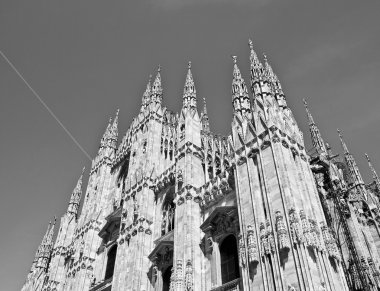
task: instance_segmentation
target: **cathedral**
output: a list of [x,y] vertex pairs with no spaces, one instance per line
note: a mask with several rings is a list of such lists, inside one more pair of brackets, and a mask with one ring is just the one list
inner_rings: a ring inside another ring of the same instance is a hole
[[[380,290],[380,179],[366,154],[374,182],[366,184],[339,130],[343,153],[339,156],[324,140],[304,100],[313,148],[306,150],[303,136],[289,107],[281,84],[266,57],[259,59],[250,39],[250,80],[246,83],[239,69],[237,57],[232,60],[232,118],[230,134],[226,137],[211,132],[205,99],[198,100],[190,61],[184,83],[182,110],[177,113],[165,108],[160,66],[154,79],[149,81],[142,96],[141,109],[124,135],[118,140],[118,113],[110,120],[102,137],[97,155],[92,162],[87,186],[82,194],[83,170],[69,200],[67,210],[58,222],[50,223],[35,256],[22,291],[127,291],[157,291],[298,290],[334,291],[353,290]],[[197,110],[200,101],[203,109]]]

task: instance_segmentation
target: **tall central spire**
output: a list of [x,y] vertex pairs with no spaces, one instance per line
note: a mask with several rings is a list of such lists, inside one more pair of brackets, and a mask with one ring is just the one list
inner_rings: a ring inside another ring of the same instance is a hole
[[367,160],[371,171],[373,176],[373,179],[375,183],[378,190],[379,192],[380,190],[380,180],[379,176],[378,176],[376,171],[373,166],[369,157],[366,152],[365,155],[365,156]]
[[303,99],[304,105],[307,113],[309,124],[309,131],[310,129],[312,143],[314,147],[318,152],[318,153],[322,153],[327,154],[327,150],[325,144],[323,140],[320,132],[314,121],[314,120],[308,108],[308,107],[307,103],[305,99]]
[[155,104],[162,104],[162,95],[163,89],[162,91],[161,76],[160,74],[161,70],[161,66],[159,65],[158,67],[156,76],[154,81],[153,84],[151,92],[151,102]]
[[240,113],[243,115],[249,114],[251,111],[251,105],[249,97],[247,88],[244,80],[238,67],[237,62],[237,58],[236,56],[232,56],[234,65],[233,71],[232,92],[232,102],[235,114],[236,113]]
[[190,109],[195,108],[197,107],[196,92],[195,86],[191,70],[191,63],[189,60],[188,65],[188,69],[185,83],[183,93],[183,109]]

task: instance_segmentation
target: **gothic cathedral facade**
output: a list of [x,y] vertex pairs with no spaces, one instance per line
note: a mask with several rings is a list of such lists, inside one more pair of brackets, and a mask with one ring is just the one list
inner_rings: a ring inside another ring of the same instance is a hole
[[380,290],[380,181],[367,156],[373,175],[373,182],[365,185],[357,165],[339,132],[345,156],[334,155],[329,145],[324,142],[305,101],[313,148],[306,152],[303,135],[289,107],[279,80],[265,56],[263,61],[259,60],[250,40],[250,84],[246,83],[238,67],[237,58],[233,56],[232,95],[233,116],[230,136],[215,135],[211,132],[205,100],[201,112],[197,108],[197,96],[190,62],[183,92],[183,104],[181,112],[175,113],[163,106],[163,95],[160,67],[153,82],[149,81],[143,94],[141,109],[118,144],[118,113],[109,123],[101,140],[98,153],[92,162],[87,188],[82,198],[82,173],[73,192],[66,212],[61,218],[55,240],[55,222],[49,226],[36,254],[22,291],[42,290],[57,291],[95,291],[106,290],[157,291],[288,290]]

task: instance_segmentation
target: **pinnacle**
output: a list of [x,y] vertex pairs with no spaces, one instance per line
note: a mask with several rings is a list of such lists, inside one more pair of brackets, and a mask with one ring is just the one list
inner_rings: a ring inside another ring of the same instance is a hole
[[204,105],[203,110],[203,114],[206,115],[207,115],[207,109],[206,98],[203,98],[203,103]]
[[239,68],[237,64],[237,57],[235,56],[233,56],[234,67],[233,72],[233,80],[232,84],[233,84],[232,92],[233,94],[238,92],[241,93],[240,96],[244,96],[249,94],[248,93],[246,87],[245,82],[242,76]]
[[148,106],[151,100],[150,101],[151,90],[152,92],[151,84],[152,74],[150,74],[149,77],[149,79],[142,97],[142,109]]
[[307,102],[305,98],[303,98],[304,107],[305,107],[309,122],[309,125],[314,125],[315,123],[313,118],[308,108],[308,106]]
[[233,75],[234,79],[234,80],[238,80],[242,79],[241,73],[239,68],[237,64],[237,56],[232,56],[233,61],[234,65]]
[[152,93],[159,94],[163,93],[162,92],[161,77],[160,73],[161,71],[161,67],[159,64],[157,71],[157,73],[155,79],[153,83]]
[[254,63],[258,64],[260,63],[256,53],[254,49],[252,40],[250,38],[248,42],[250,50],[250,55],[251,65],[255,64]]
[[343,138],[341,131],[338,129],[337,130],[338,134],[343,148],[345,153],[348,154],[349,152],[346,144]]
[[303,100],[304,105],[307,110],[308,106],[307,102],[305,98],[301,99]]
[[196,106],[196,92],[195,85],[192,74],[191,69],[191,61],[189,61],[188,64],[188,69],[187,73],[184,87],[183,92],[183,108],[197,107]]

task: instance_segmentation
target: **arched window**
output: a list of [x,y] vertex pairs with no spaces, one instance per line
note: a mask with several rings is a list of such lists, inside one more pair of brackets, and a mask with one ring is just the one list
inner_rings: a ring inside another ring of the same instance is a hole
[[163,286],[162,291],[169,291],[170,289],[170,283],[172,272],[172,266],[169,266],[165,271],[162,276],[163,282]]
[[220,245],[221,270],[222,280],[222,285],[240,277],[239,271],[238,256],[237,244],[236,239],[234,235],[228,235],[222,242]]
[[116,258],[117,249],[117,245],[115,245],[109,250],[108,255],[106,268],[105,279],[106,280],[112,277],[114,273],[115,262]]

